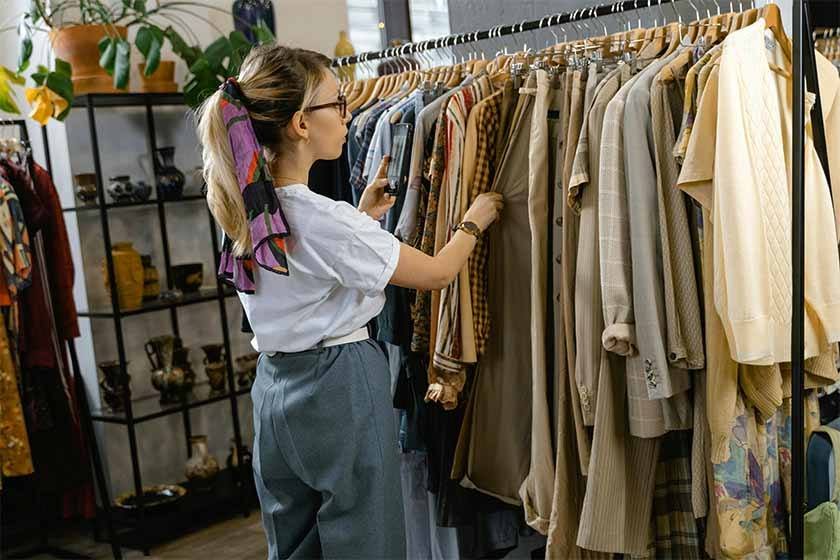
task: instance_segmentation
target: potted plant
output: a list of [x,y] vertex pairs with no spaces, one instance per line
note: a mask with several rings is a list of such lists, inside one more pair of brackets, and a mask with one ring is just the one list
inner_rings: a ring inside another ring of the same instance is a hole
[[[43,124],[50,118],[64,119],[75,94],[124,91],[128,87],[133,42],[129,42],[129,30],[135,28],[133,45],[141,54],[145,91],[172,91],[175,62],[161,61],[161,49],[167,42],[175,54],[187,64],[189,74],[184,94],[190,106],[195,106],[226,77],[235,74],[252,44],[240,30],[226,35],[201,14],[202,10],[228,11],[207,2],[189,0],[66,0],[49,4],[44,0],[31,0],[29,8],[22,14],[18,25],[0,32],[16,31],[19,38],[19,55],[17,69],[0,66],[0,110],[19,114],[13,91],[31,78],[36,86],[25,89],[26,98],[32,107],[30,116]],[[47,33],[54,52],[53,69],[41,65],[27,75],[33,51],[33,36],[40,32]],[[184,19],[190,18],[214,27],[220,36],[203,50]],[[275,39],[262,21],[251,28],[257,43]]]

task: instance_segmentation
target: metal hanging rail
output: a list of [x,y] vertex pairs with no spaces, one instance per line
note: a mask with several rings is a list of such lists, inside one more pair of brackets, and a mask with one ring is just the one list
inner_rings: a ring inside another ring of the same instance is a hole
[[543,29],[560,25],[603,17],[641,9],[659,9],[662,5],[674,3],[679,0],[626,0],[620,2],[598,5],[569,12],[546,16],[538,20],[525,21],[515,24],[498,26],[491,29],[461,34],[455,34],[421,42],[404,44],[399,46],[379,51],[370,51],[347,57],[334,58],[331,66],[340,67],[358,63],[407,55],[412,53],[459,45],[489,39]]

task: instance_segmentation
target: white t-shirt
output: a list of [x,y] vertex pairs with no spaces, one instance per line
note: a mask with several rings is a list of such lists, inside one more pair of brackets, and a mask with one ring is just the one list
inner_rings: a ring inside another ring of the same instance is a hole
[[345,202],[334,201],[311,191],[307,186],[300,184],[282,187],[276,190],[292,234],[286,238],[287,257],[290,273],[285,277],[255,266],[255,294],[238,293],[254,334],[252,345],[257,352],[296,352],[311,349],[324,339],[345,336],[362,327],[382,310],[385,302],[384,290],[398,265],[400,242],[376,221]]

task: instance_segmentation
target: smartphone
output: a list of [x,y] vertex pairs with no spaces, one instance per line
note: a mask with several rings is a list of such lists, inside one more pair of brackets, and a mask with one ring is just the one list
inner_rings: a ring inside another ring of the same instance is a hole
[[390,160],[387,173],[389,184],[385,191],[392,195],[397,195],[401,192],[404,192],[408,182],[408,174],[410,162],[410,144],[412,139],[413,129],[413,125],[406,123],[393,124],[392,139],[392,147]]

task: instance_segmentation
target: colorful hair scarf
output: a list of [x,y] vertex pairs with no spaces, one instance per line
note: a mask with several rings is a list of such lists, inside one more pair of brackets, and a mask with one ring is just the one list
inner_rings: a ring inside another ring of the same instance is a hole
[[290,229],[280,206],[262,149],[256,137],[240,88],[234,78],[228,78],[221,86],[220,105],[232,151],[239,185],[249,222],[253,250],[251,255],[234,257],[232,253],[233,242],[225,234],[218,273],[221,280],[234,286],[238,292],[255,293],[255,264],[275,274],[289,275],[284,238],[290,234]]

